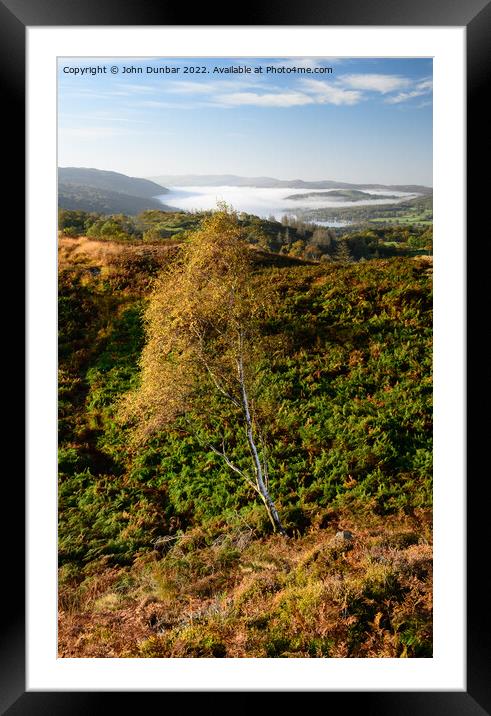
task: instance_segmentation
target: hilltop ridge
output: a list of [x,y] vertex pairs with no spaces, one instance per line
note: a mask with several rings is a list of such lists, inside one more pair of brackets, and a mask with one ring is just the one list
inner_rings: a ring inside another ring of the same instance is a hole
[[414,193],[431,194],[433,188],[422,185],[410,184],[403,184],[359,183],[352,183],[330,180],[316,180],[308,181],[300,179],[285,180],[269,177],[246,177],[230,174],[207,175],[193,174],[185,174],[181,175],[159,175],[148,178],[154,182],[167,186],[225,186],[272,188],[294,188],[317,189],[327,189],[331,188],[361,190],[361,189],[388,190]]
[[78,186],[88,186],[109,191],[113,191],[138,197],[147,198],[151,198],[160,194],[168,193],[168,189],[156,183],[146,179],[133,177],[117,172],[92,168],[76,167],[58,167],[58,179],[60,183],[65,183]]
[[123,213],[130,215],[135,215],[143,211],[151,209],[173,210],[154,197],[170,192],[167,188],[148,180],[129,176],[117,172],[101,170],[92,168],[70,167],[59,167],[58,172],[58,206],[64,209],[88,211],[109,214]]

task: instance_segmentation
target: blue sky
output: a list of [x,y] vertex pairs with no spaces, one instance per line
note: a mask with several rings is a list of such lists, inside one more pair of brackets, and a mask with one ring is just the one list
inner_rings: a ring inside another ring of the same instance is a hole
[[[308,180],[329,179],[352,182],[413,183],[432,185],[432,59],[286,58],[204,58],[105,58],[60,58],[58,62],[59,87],[58,158],[59,166],[80,166],[117,171],[134,176],[147,177],[168,174],[232,174]],[[219,69],[250,66],[251,73],[222,73]],[[158,69],[165,66],[177,68],[177,73],[147,72],[147,66]],[[80,72],[89,67],[106,67],[106,73]],[[184,67],[202,67],[205,72],[185,73]],[[126,66],[143,72],[123,72]]]

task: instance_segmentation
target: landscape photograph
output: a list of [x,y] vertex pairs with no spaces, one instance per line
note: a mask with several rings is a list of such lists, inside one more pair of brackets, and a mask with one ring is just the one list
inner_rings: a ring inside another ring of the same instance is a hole
[[58,657],[63,658],[386,658],[431,658],[433,654],[433,404],[433,348],[432,289],[433,255],[432,58],[272,57],[58,57]]

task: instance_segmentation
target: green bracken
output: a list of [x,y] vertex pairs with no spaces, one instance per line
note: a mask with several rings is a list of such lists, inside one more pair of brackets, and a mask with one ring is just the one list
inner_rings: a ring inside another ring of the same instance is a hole
[[[160,265],[143,256],[124,261],[117,255],[98,265],[82,253],[60,266],[59,352],[59,519],[60,607],[71,614],[86,607],[101,619],[138,599],[154,599],[172,612],[168,627],[120,653],[129,656],[365,656],[431,656],[431,617],[427,594],[423,611],[409,608],[426,594],[413,580],[427,580],[429,531],[413,516],[429,512],[432,500],[432,308],[431,263],[423,258],[397,257],[343,264],[330,262],[275,265],[275,257],[256,261],[251,280],[255,295],[268,297],[269,310],[260,314],[263,357],[257,363],[255,380],[259,389],[256,410],[264,426],[270,489],[291,540],[281,547],[281,536],[270,537],[271,527],[256,495],[205,445],[224,440],[235,465],[248,465],[247,445],[237,439],[235,411],[218,395],[209,395],[214,418],[190,413],[197,429],[192,435],[179,417],[139,444],[132,443],[130,429],[117,418],[121,399],[140,384],[139,360],[145,341],[144,309]],[[341,549],[331,542],[341,515],[357,520],[367,535],[363,551]],[[220,594],[230,596],[204,616],[181,624],[178,616],[196,600],[207,605]],[[115,570],[114,581],[94,583],[95,575]],[[314,544],[309,535],[322,535],[326,528],[330,533]],[[372,536],[369,524],[380,525]],[[395,531],[382,525],[399,524]]]

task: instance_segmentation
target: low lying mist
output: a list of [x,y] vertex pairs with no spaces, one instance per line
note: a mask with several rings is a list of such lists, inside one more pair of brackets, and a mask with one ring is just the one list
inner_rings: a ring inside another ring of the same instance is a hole
[[[163,203],[186,211],[215,209],[219,201],[224,201],[238,211],[253,214],[263,218],[273,216],[278,220],[286,214],[293,215],[299,210],[306,209],[353,207],[367,205],[371,206],[396,203],[399,199],[362,199],[358,201],[349,201],[325,195],[306,197],[296,200],[290,199],[294,195],[301,195],[306,193],[306,189],[247,187],[221,186],[216,187],[189,186],[183,187],[175,186],[169,187],[170,193],[157,197]],[[416,194],[390,190],[390,194],[403,200]],[[373,195],[386,195],[387,191],[368,188],[363,190]],[[332,225],[340,223],[332,221]]]

